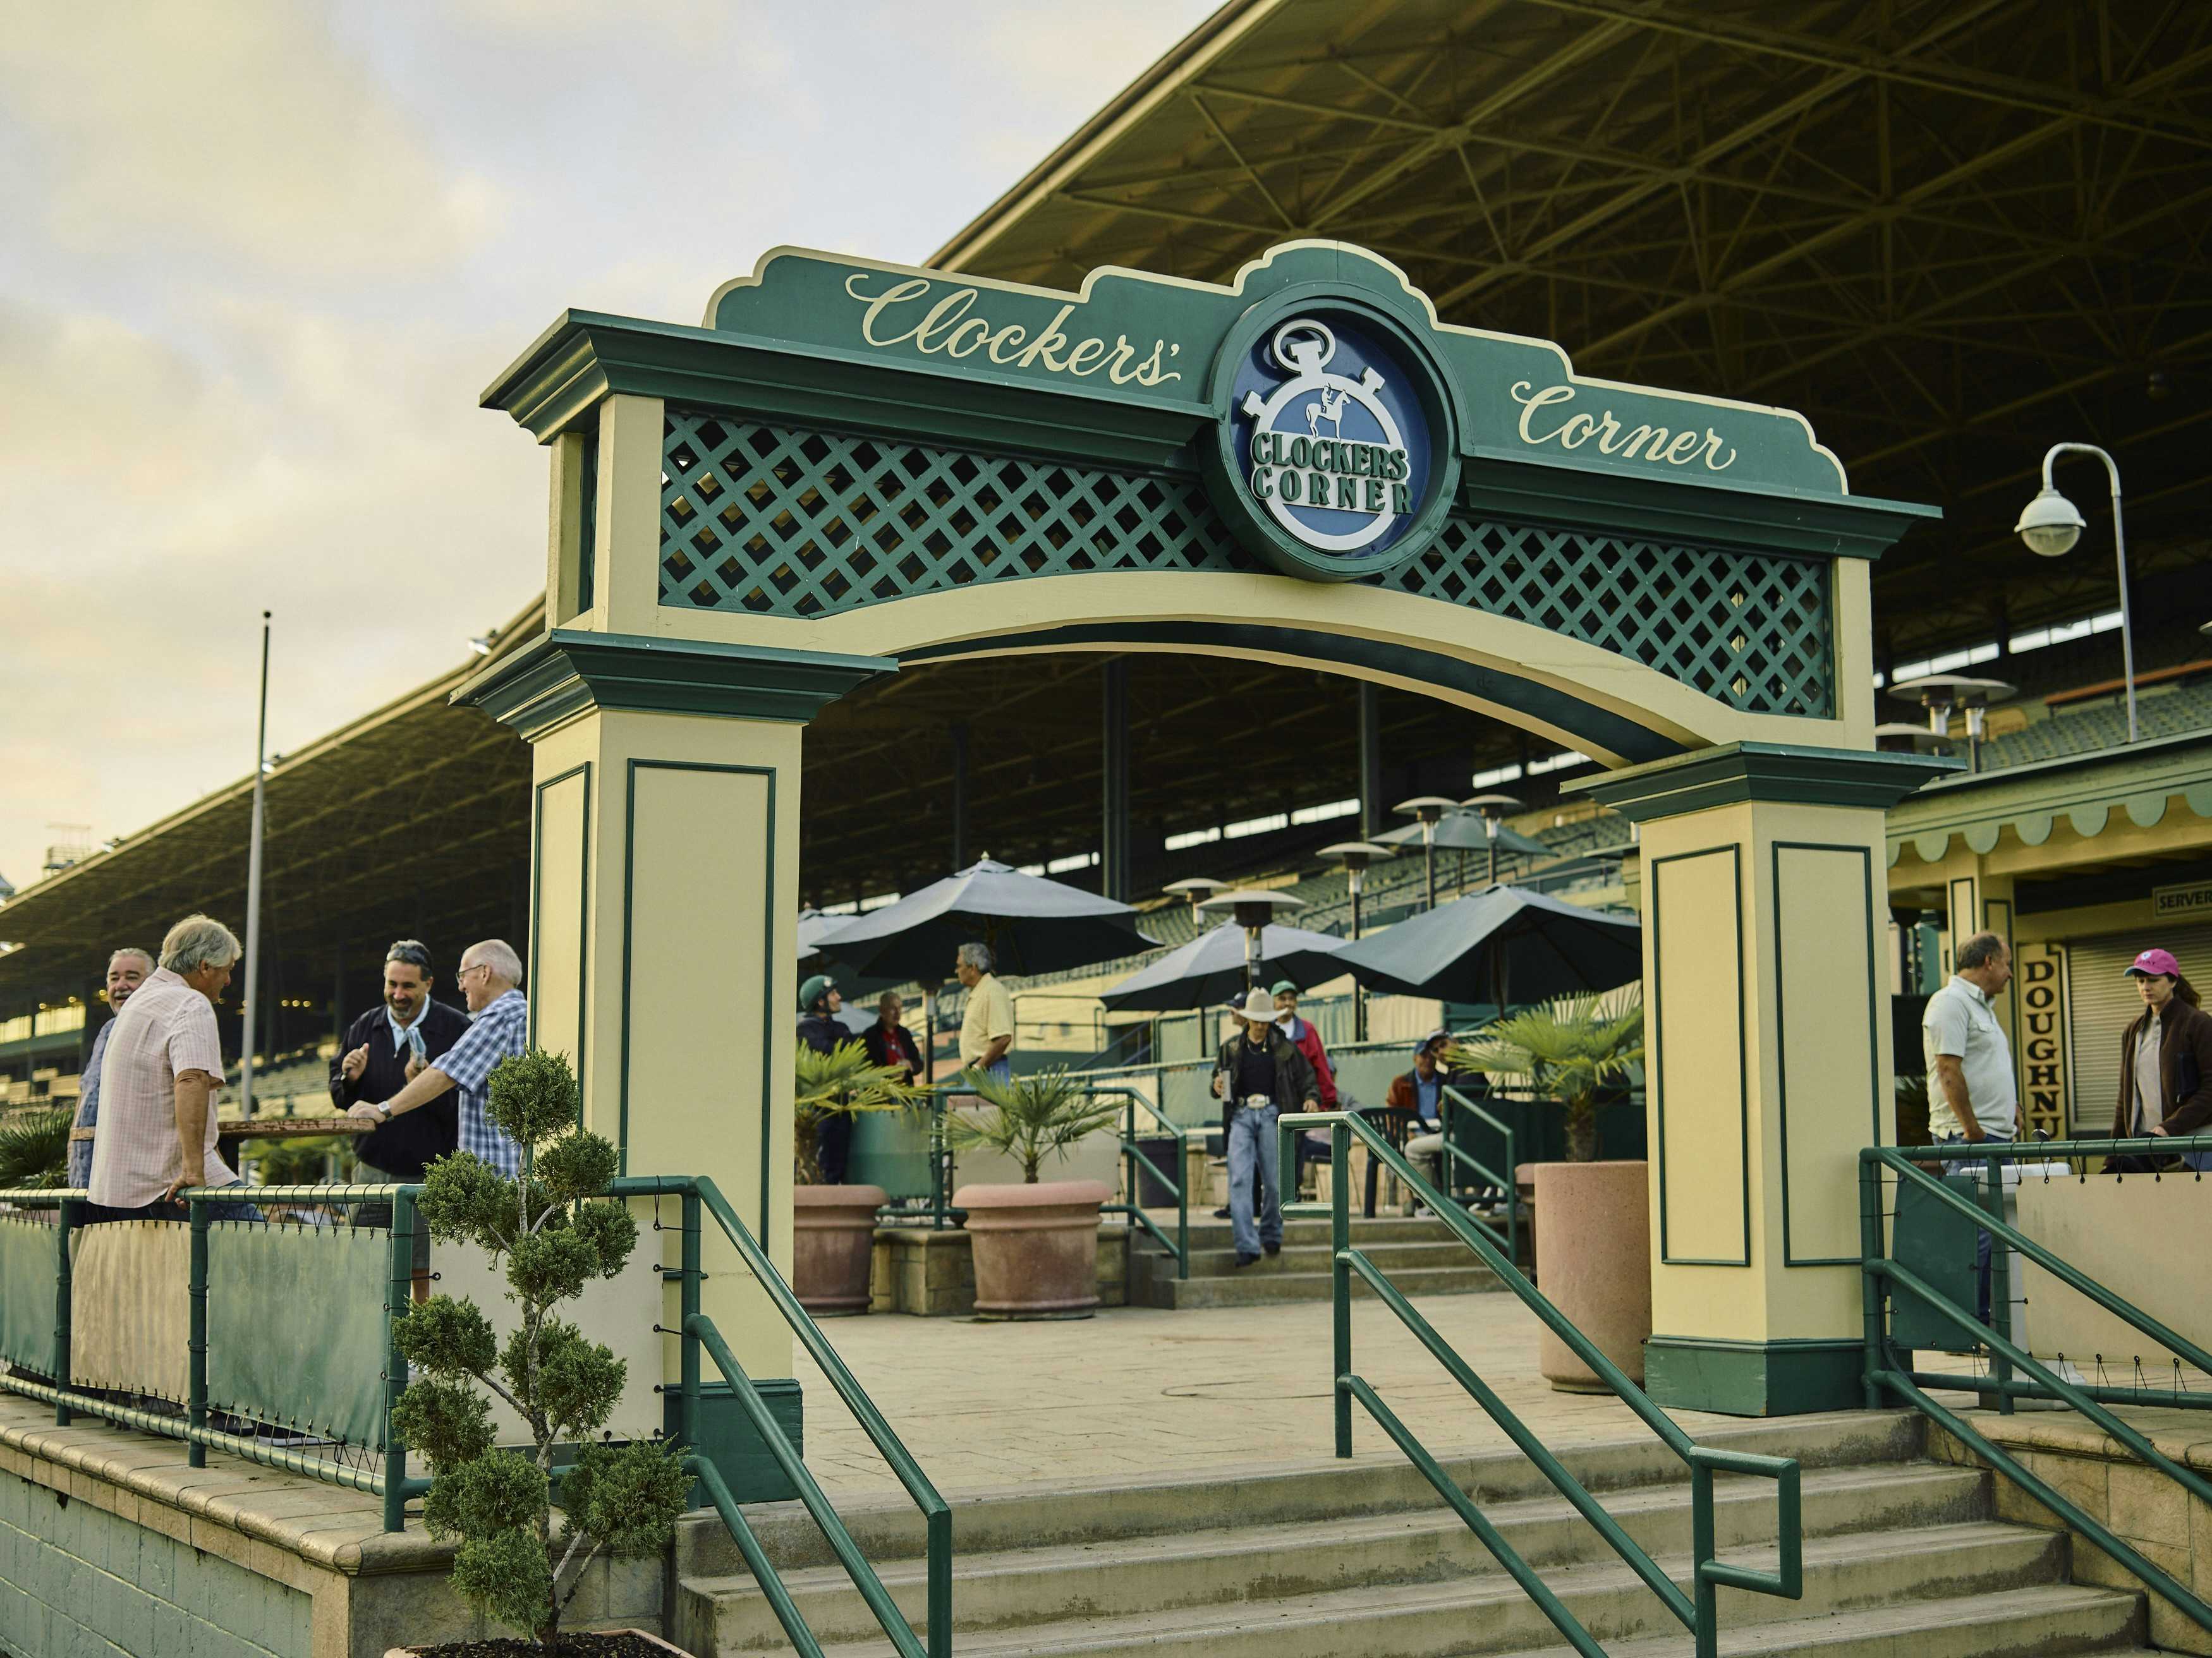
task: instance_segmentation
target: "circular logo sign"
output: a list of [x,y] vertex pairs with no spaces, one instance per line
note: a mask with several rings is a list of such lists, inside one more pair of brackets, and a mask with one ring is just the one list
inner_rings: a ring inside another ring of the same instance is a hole
[[1313,305],[1249,331],[1236,351],[1216,478],[1246,542],[1279,570],[1314,579],[1346,580],[1387,571],[1413,555],[1442,516],[1444,476],[1456,472],[1449,445],[1436,441],[1443,425],[1439,394],[1426,363],[1370,318]]

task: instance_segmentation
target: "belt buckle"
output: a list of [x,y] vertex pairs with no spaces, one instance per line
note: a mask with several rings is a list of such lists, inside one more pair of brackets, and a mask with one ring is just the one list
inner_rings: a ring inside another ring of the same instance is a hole
[[1271,1096],[1264,1095],[1247,1096],[1243,1102],[1243,1108],[1249,1110],[1267,1108],[1273,1103]]

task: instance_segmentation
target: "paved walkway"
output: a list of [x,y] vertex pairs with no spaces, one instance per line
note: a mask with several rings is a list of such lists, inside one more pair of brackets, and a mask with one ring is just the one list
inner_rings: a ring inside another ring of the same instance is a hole
[[[1090,1321],[1007,1323],[884,1315],[828,1321],[824,1332],[930,1477],[945,1491],[1328,1458],[1334,1447],[1329,1389],[1331,1315],[1327,1303],[1215,1310],[1104,1309]],[[1415,1305],[1547,1443],[1632,1438],[1649,1432],[1616,1399],[1554,1392],[1539,1371],[1537,1323],[1512,1296],[1496,1293],[1424,1297]],[[1507,1440],[1385,1308],[1364,1301],[1354,1309],[1354,1367],[1437,1452],[1497,1447]],[[802,1353],[806,1461],[830,1492],[874,1491],[894,1484],[878,1455]],[[1382,1432],[1355,1408],[1355,1450],[1391,1451]],[[1692,1432],[1739,1419],[1684,1412],[1678,1418]]]

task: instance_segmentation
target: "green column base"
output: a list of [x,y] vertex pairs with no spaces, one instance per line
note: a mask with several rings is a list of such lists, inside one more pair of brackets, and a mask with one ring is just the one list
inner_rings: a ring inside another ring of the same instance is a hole
[[1644,1349],[1644,1388],[1650,1400],[1664,1407],[1746,1416],[1778,1416],[1861,1408],[1864,1345],[1856,1339],[1795,1339],[1759,1342],[1654,1334]]
[[[702,1382],[696,1452],[712,1461],[739,1503],[795,1500],[799,1493],[781,1471],[726,1382]],[[803,1395],[798,1380],[769,1378],[754,1382],[775,1421],[803,1457]],[[679,1431],[680,1395],[672,1387],[664,1392],[664,1431],[672,1439]],[[693,1508],[706,1506],[704,1493],[695,1485],[690,1503]]]

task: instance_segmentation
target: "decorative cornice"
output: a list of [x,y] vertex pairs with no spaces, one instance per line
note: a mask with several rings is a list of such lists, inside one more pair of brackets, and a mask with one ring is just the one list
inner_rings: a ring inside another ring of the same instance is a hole
[[557,629],[459,687],[449,699],[456,706],[477,707],[530,740],[582,712],[602,709],[696,714],[798,723],[809,722],[821,708],[879,674],[897,671],[896,659]]
[[1636,823],[1750,801],[1864,807],[1885,811],[1938,774],[1959,768],[1960,762],[1936,756],[1741,741],[1568,784]]

